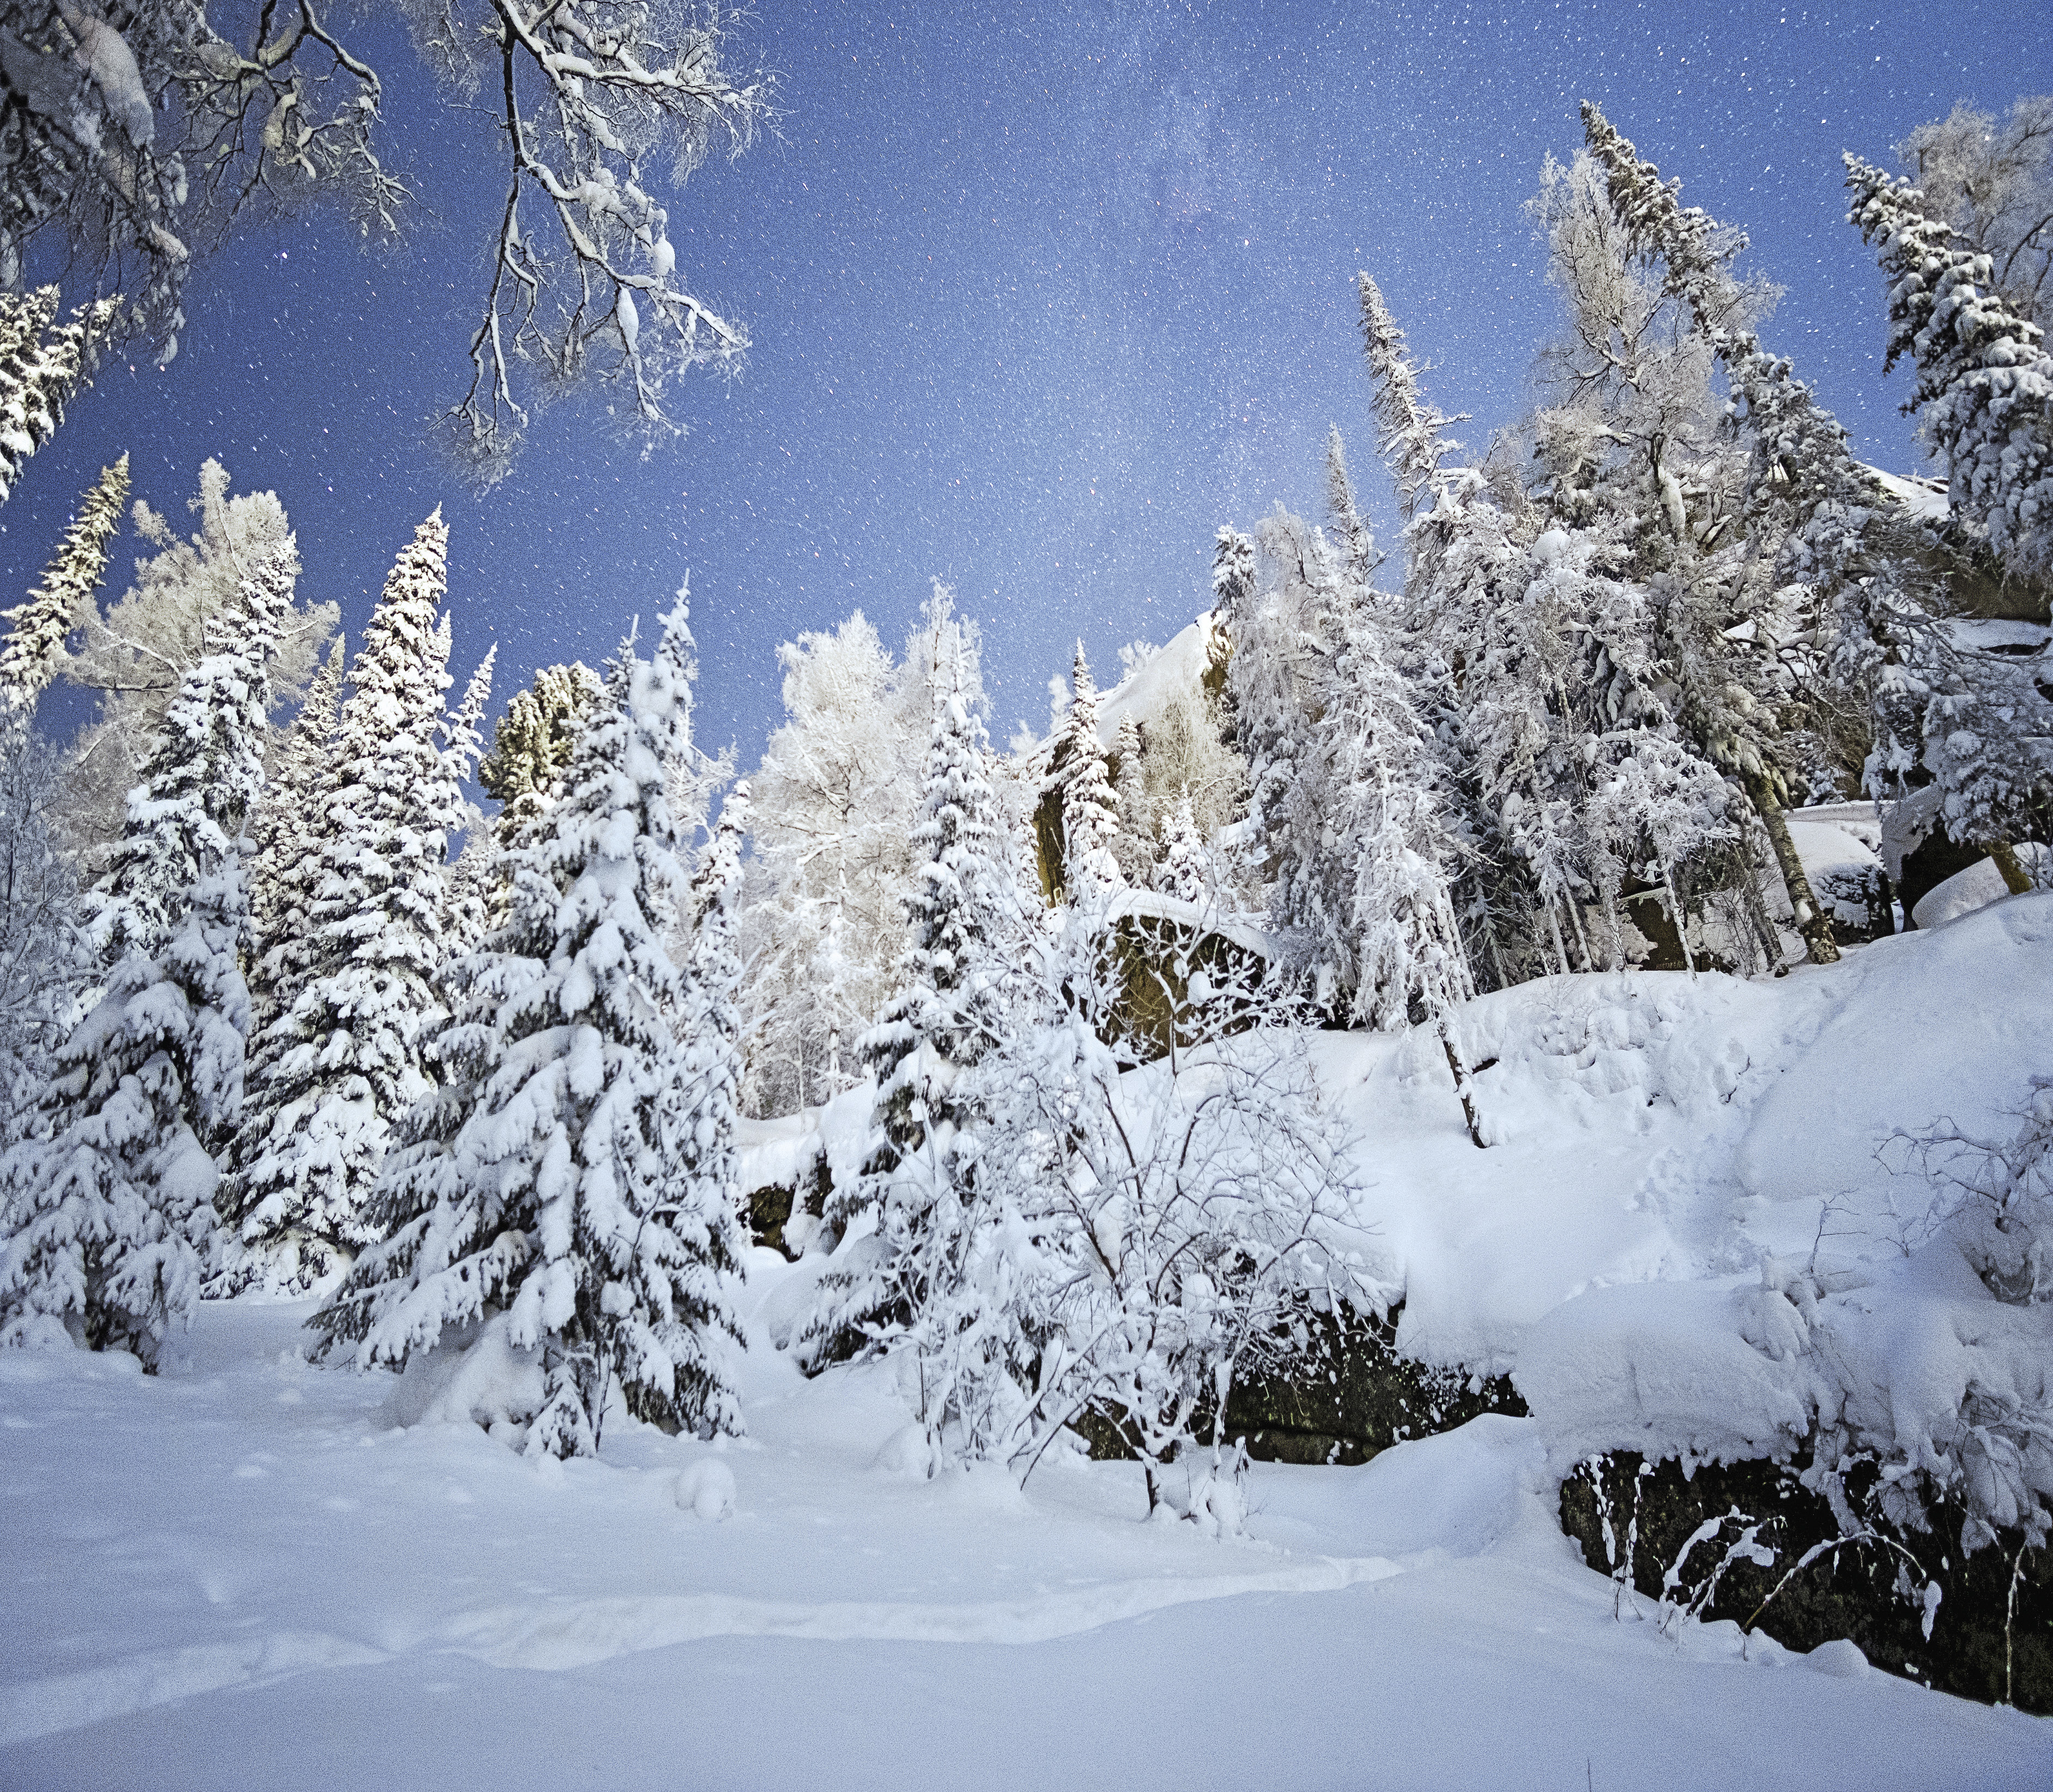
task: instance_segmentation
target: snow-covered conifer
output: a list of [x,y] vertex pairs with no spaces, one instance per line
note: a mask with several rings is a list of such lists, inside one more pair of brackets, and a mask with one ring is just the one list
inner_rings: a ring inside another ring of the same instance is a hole
[[528,689],[516,694],[494,729],[491,749],[477,764],[477,776],[482,788],[503,806],[497,826],[501,838],[510,842],[518,827],[545,812],[567,764],[583,724],[603,699],[599,676],[579,662],[540,668]]
[[673,1017],[691,1014],[690,980],[661,944],[665,919],[688,896],[665,768],[689,758],[691,645],[683,593],[651,662],[625,647],[608,671],[603,704],[586,722],[548,815],[509,850],[510,914],[465,973],[465,1012],[438,1041],[444,1081],[411,1114],[378,1195],[379,1243],[364,1252],[316,1321],[331,1353],[353,1343],[359,1363],[401,1362],[493,1310],[503,1311],[512,1346],[539,1351],[545,1376],[543,1402],[525,1433],[531,1456],[592,1454],[616,1403],[638,1418],[703,1434],[738,1430],[740,1417],[722,1359],[736,1326],[721,1276],[736,1265],[739,1243],[731,1196],[709,1159],[688,1173],[686,1123],[696,1122]]
[[[209,619],[240,607],[242,581],[253,567],[285,557],[297,572],[296,548],[289,521],[275,492],[230,494],[228,470],[211,458],[201,467],[198,497],[189,506],[198,514],[199,527],[186,540],[177,536],[168,518],[139,500],[132,511],[136,532],[159,551],[137,565],[133,584],[104,615],[83,614],[84,641],[61,664],[66,682],[97,697],[97,718],[81,732],[69,756],[62,814],[64,831],[90,874],[96,874],[124,823],[126,797],[153,748],[162,714],[188,667],[210,650]],[[270,679],[274,707],[298,700],[324,652],[338,619],[336,604],[296,600],[281,623]]]
[[1330,426],[1326,454],[1326,479],[1329,509],[1338,558],[1346,576],[1357,585],[1365,586],[1380,561],[1373,536],[1359,513],[1353,485],[1348,466],[1344,441],[1337,426]]
[[420,1043],[446,1016],[435,983],[441,965],[447,835],[460,821],[458,787],[439,745],[448,641],[437,619],[446,588],[446,529],[437,511],[398,556],[369,623],[337,721],[318,882],[308,915],[311,952],[304,983],[291,1007],[271,1024],[261,1042],[268,1073],[239,1138],[222,1208],[241,1254],[234,1279],[311,1287],[376,1235],[363,1210],[380,1172],[392,1124],[429,1088]]
[[1909,408],[1921,415],[1925,432],[1944,461],[1954,512],[1988,530],[1990,546],[2008,572],[2025,578],[2053,573],[2053,362],[2038,325],[2016,312],[1997,290],[1991,257],[1960,241],[1946,222],[1929,217],[1924,195],[1917,188],[1849,154],[1844,159],[1851,199],[1847,218],[1875,250],[1889,288],[1889,333],[1885,372],[1907,353],[1919,376]]
[[50,439],[64,419],[65,409],[113,322],[119,301],[103,298],[74,312],[68,321],[59,324],[60,289],[50,285],[25,293],[0,291],[0,504],[3,504],[29,458]]
[[1074,662],[1070,711],[1055,751],[1062,801],[1064,839],[1063,883],[1072,900],[1089,898],[1125,884],[1115,850],[1119,832],[1119,804],[1110,779],[1107,756],[1097,737],[1097,690],[1079,639]]
[[1209,853],[1195,823],[1191,798],[1186,790],[1164,820],[1161,854],[1154,870],[1153,887],[1160,893],[1183,901],[1203,906],[1210,894]]
[[7,1241],[0,1260],[0,1342],[131,1349],[153,1369],[173,1328],[189,1321],[213,1224],[218,1161],[238,1120],[249,1004],[237,961],[247,933],[242,825],[262,784],[267,663],[290,592],[291,564],[276,561],[245,580],[244,612],[215,622],[217,650],[190,668],[171,706],[107,880],[92,906],[92,929],[105,969],[104,995],[61,1048],[38,1126],[4,1160]]
[[[972,1197],[979,1114],[965,1085],[966,1074],[1007,1035],[1007,946],[1017,928],[1018,899],[997,802],[990,783],[988,741],[959,655],[932,668],[934,714],[924,781],[922,817],[913,835],[921,867],[907,908],[913,938],[900,967],[898,992],[860,1043],[861,1055],[876,1078],[877,1141],[854,1187],[837,1191],[824,1219],[839,1248],[799,1341],[799,1354],[811,1366],[886,1338],[918,1321],[953,1273],[948,1267]],[[932,1432],[945,1422],[936,1411],[923,1414]]]
[[744,780],[729,788],[693,881],[688,906],[690,933],[682,957],[685,974],[675,1026],[680,1059],[678,1098],[673,1118],[675,1173],[687,1212],[736,1210],[740,1197],[735,1143],[744,1070],[740,997],[744,972],[738,941],[744,876],[744,855],[752,815],[751,785]]
[[34,1125],[40,1095],[52,1078],[51,1055],[76,1017],[75,1004],[94,968],[77,922],[76,878],[53,837],[51,819],[60,774],[59,754],[17,720],[0,724],[0,1152],[14,1144]]
[[1122,717],[1115,738],[1114,756],[1117,768],[1113,781],[1120,816],[1119,832],[1114,844],[1115,858],[1128,884],[1144,888],[1149,882],[1156,854],[1156,831],[1151,815],[1142,729],[1137,718],[1129,714]]
[[311,955],[310,910],[319,879],[327,788],[343,672],[345,642],[339,635],[287,735],[249,825],[256,854],[251,869],[252,961],[249,981],[252,1007],[253,1047],[250,1081],[253,1089],[267,1071],[254,1040],[296,999]]
[[96,593],[106,572],[111,538],[118,529],[130,482],[126,453],[103,470],[94,487],[86,493],[47,572],[22,604],[4,613],[13,627],[0,649],[0,702],[28,709],[58,673],[68,638],[89,616],[96,616]]

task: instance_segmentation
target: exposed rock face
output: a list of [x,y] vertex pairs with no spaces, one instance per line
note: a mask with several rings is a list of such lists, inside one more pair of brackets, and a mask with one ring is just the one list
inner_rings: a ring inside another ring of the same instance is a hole
[[[1623,1451],[1582,1465],[1563,1483],[1560,1503],[1563,1529],[1581,1545],[1585,1560],[1643,1603],[1662,1599],[1665,1580],[1701,1526],[1720,1520],[1716,1533],[1690,1549],[1667,1596],[1675,1604],[1692,1605],[1713,1572],[1725,1565],[1697,1615],[1705,1621],[1730,1619],[1799,1652],[1845,1638],[1858,1646],[1871,1665],[1967,1698],[2053,1715],[2053,1562],[2014,1531],[1970,1556],[1961,1546],[1959,1511],[1941,1507],[1929,1533],[1903,1532],[1868,1505],[1874,1472],[1847,1477],[1845,1523],[1825,1496],[1803,1485],[1803,1464],[1760,1460],[1699,1464],[1688,1475],[1674,1458],[1653,1464]],[[1768,1562],[1726,1554],[1750,1527]],[[1928,1633],[1925,1583],[1939,1590]],[[1808,1567],[1796,1565],[1816,1546],[1826,1546]]]

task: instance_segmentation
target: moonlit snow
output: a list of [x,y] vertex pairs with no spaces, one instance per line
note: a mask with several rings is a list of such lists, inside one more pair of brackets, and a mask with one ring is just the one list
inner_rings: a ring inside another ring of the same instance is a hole
[[[1136,1467],[1050,1456],[1024,1486],[991,1465],[928,1477],[889,1363],[803,1378],[777,1342],[821,1263],[754,1249],[736,1303],[748,1341],[736,1374],[748,1435],[707,1443],[617,1420],[595,1460],[528,1462],[485,1428],[534,1372],[492,1336],[398,1377],[310,1366],[302,1301],[207,1303],[151,1379],[125,1354],[12,1350],[0,1357],[0,1464],[5,1466],[0,1783],[26,1787],[960,1786],[2041,1786],[2053,1780],[2053,1727],[1878,1672],[1844,1641],[1798,1656],[1727,1623],[1661,1627],[1580,1562],[1553,1507],[1563,1460],[1635,1434],[1701,1454],[1765,1440],[1816,1400],[1825,1358],[1859,1390],[1866,1350],[1890,1362],[1899,1430],[1929,1424],[1965,1376],[2020,1375],[2047,1349],[2030,1315],[1925,1270],[1894,1223],[1908,1190],[1885,1148],[1895,1129],[1946,1114],[1965,1132],[1995,1131],[2020,1102],[2053,969],[2053,896],[2031,895],[1768,981],[1639,973],[1535,983],[1470,1004],[1458,1019],[1492,1148],[1477,1153],[1429,1041],[1321,1035],[1320,1073],[1356,1126],[1360,1246],[1406,1293],[1405,1342],[1419,1354],[1510,1369],[1537,1411],[1397,1446],[1358,1469],[1254,1466],[1244,1536],[1221,1541],[1146,1507]],[[1834,1342],[1822,1358],[1761,1333],[1770,1263],[1816,1258],[1835,1289],[1808,1322]],[[799,1122],[744,1134],[750,1170],[788,1173],[811,1149]]]

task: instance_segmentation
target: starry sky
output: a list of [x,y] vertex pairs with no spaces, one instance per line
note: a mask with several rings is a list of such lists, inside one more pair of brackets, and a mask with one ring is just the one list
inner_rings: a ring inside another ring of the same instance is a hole
[[[497,177],[485,127],[442,110],[395,24],[375,18],[352,41],[384,75],[391,150],[421,198],[403,246],[367,255],[324,213],[239,240],[195,274],[182,352],[162,371],[142,355],[107,367],[0,511],[0,589],[17,595],[37,575],[81,489],[125,447],[139,495],[179,518],[206,456],[222,460],[237,490],[275,487],[299,532],[306,595],[337,600],[354,643],[394,552],[438,503],[449,523],[457,680],[497,641],[500,706],[537,663],[605,658],[637,615],[647,627],[689,568],[702,666],[699,741],[753,763],[780,711],[776,643],[862,609],[895,643],[938,576],[983,627],[995,737],[1046,721],[1046,684],[1079,635],[1108,684],[1123,642],[1166,639],[1204,606],[1212,534],[1282,502],[1317,515],[1326,427],[1341,427],[1372,523],[1394,536],[1355,332],[1354,271],[1372,271],[1475,452],[1529,403],[1533,355],[1559,313],[1524,206],[1545,155],[1572,155],[1587,96],[1698,203],[1752,236],[1751,261],[1787,289],[1764,337],[1811,378],[1870,459],[1908,471],[1918,461],[1902,371],[1884,380],[1880,278],[1843,214],[1839,151],[1886,160],[1908,130],[1966,97],[1991,110],[2053,86],[2044,0],[1957,5],[1426,4],[811,5],[763,0],[740,52],[781,77],[780,130],[735,163],[711,163],[670,205],[681,276],[748,326],[756,346],[740,379],[695,379],[677,399],[689,436],[644,462],[588,407],[546,412],[512,478],[481,497],[466,490],[425,439],[426,414],[458,394]],[[109,588],[117,595],[141,543],[123,536]]]

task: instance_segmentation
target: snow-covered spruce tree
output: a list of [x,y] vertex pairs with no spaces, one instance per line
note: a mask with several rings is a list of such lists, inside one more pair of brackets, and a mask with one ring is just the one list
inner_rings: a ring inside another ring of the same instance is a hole
[[26,710],[59,674],[69,635],[96,613],[96,593],[105,576],[111,539],[118,529],[130,482],[126,453],[103,470],[94,487],[86,493],[47,572],[22,604],[3,613],[13,626],[0,650],[0,701]]
[[1266,884],[1271,923],[1298,938],[1316,999],[1332,995],[1333,970],[1324,945],[1332,933],[1333,867],[1321,851],[1325,793],[1317,739],[1317,718],[1325,696],[1331,644],[1341,608],[1352,596],[1341,592],[1340,570],[1319,531],[1279,508],[1258,528],[1262,572],[1253,592],[1236,599],[1227,680],[1237,741],[1249,767],[1248,856]]
[[39,1098],[53,1078],[52,1054],[77,1017],[75,1004],[96,968],[77,922],[76,878],[53,839],[50,819],[60,774],[59,755],[17,717],[0,721],[0,1152],[18,1142],[37,1122]]
[[530,1456],[593,1454],[617,1402],[637,1418],[705,1435],[739,1430],[741,1418],[722,1360],[736,1326],[721,1278],[738,1260],[732,1186],[719,1186],[718,1120],[705,1098],[717,1079],[693,1087],[673,1021],[709,1024],[710,1004],[693,996],[694,968],[677,965],[661,945],[668,916],[689,898],[665,768],[689,756],[692,645],[682,593],[652,662],[626,646],[607,671],[605,700],[580,733],[549,815],[507,852],[510,914],[465,969],[464,1012],[438,1042],[442,1080],[410,1114],[379,1189],[372,1222],[383,1238],[362,1253],[314,1322],[330,1355],[352,1348],[359,1365],[399,1364],[458,1329],[501,1313],[511,1346],[540,1353],[545,1386],[524,1444]]
[[742,780],[729,788],[693,880],[685,910],[690,929],[681,957],[685,973],[674,1026],[679,1056],[679,1094],[673,1117],[671,1153],[685,1212],[737,1212],[740,1197],[736,1138],[744,1072],[742,1017],[739,1003],[745,971],[739,944],[745,870],[744,857],[752,815],[751,786]]
[[1462,851],[1450,817],[1445,772],[1395,664],[1383,619],[1365,603],[1348,616],[1321,727],[1330,832],[1339,847],[1337,968],[1350,1021],[1388,1030],[1415,1023],[1431,1025],[1441,1041],[1474,1143],[1484,1146],[1470,1072],[1450,1031],[1450,1013],[1475,994],[1450,892]]
[[1144,888],[1149,882],[1157,847],[1148,800],[1143,732],[1139,721],[1130,714],[1122,717],[1114,739],[1117,772],[1113,781],[1121,823],[1113,851],[1123,878],[1131,886]]
[[239,1118],[248,1002],[237,961],[247,934],[242,824],[262,785],[267,662],[291,591],[292,563],[276,558],[245,582],[245,612],[215,621],[218,648],[189,670],[171,705],[108,878],[92,902],[91,928],[104,965],[104,994],[57,1053],[57,1074],[30,1136],[10,1151],[0,1171],[6,1196],[6,1245],[0,1259],[0,1342],[130,1349],[152,1370],[173,1329],[190,1321],[213,1222],[218,1162]]
[[1918,382],[1909,406],[1944,462],[1954,512],[1987,530],[1991,548],[2008,573],[2028,578],[2053,573],[2053,363],[2039,326],[2020,314],[1996,292],[1992,258],[1960,240],[1947,222],[1929,217],[1923,194],[1850,154],[1843,157],[1851,197],[1848,219],[1875,250],[1889,289],[1889,333],[1885,372],[1907,354],[1915,364]]
[[1079,639],[1073,667],[1072,697],[1069,714],[1055,750],[1056,776],[1061,789],[1064,841],[1063,883],[1070,901],[1089,900],[1125,884],[1116,852],[1120,828],[1120,805],[1110,776],[1108,756],[1097,737],[1097,690]]
[[[104,615],[84,614],[84,643],[61,664],[65,681],[97,696],[96,719],[81,732],[71,753],[64,796],[62,827],[89,874],[97,874],[124,824],[126,799],[152,748],[161,716],[186,669],[206,651],[208,618],[238,606],[241,583],[252,568],[296,550],[288,518],[274,492],[230,495],[227,470],[211,459],[201,467],[198,497],[188,507],[198,513],[199,526],[187,540],[179,539],[167,518],[139,501],[133,511],[136,532],[159,551],[137,564],[134,582]],[[270,673],[273,709],[298,701],[324,652],[338,619],[335,604],[296,601],[281,623]]]
[[1344,440],[1337,426],[1330,426],[1326,453],[1326,479],[1329,511],[1337,558],[1344,576],[1356,586],[1366,588],[1381,560],[1372,533],[1359,513],[1347,462]]
[[332,746],[343,674],[345,640],[338,635],[321,669],[316,674],[276,760],[249,829],[256,850],[250,874],[252,1052],[249,1080],[253,1089],[267,1080],[271,1067],[261,1039],[272,1022],[295,1002],[312,960],[311,907],[318,886]]
[[1990,257],[1996,289],[2017,313],[2046,328],[2053,328],[2053,94],[2020,96],[2002,120],[1962,101],[1946,117],[1917,126],[1897,148],[1899,158],[1923,195],[1929,216],[1945,218],[1973,248]]
[[[979,1114],[964,1083],[970,1071],[1007,1034],[1007,955],[1021,930],[1012,861],[991,783],[987,738],[960,654],[932,668],[934,714],[923,783],[921,818],[912,836],[920,867],[906,906],[913,937],[899,969],[899,988],[858,1047],[876,1082],[876,1141],[854,1187],[834,1191],[823,1228],[838,1248],[795,1348],[807,1368],[888,1343],[909,1329],[924,1339],[917,1351],[954,1347],[922,1330],[939,1295],[957,1284],[956,1257],[973,1193]],[[921,1417],[936,1440],[950,1421],[948,1413],[921,1401]]]
[[1191,797],[1186,790],[1164,820],[1161,855],[1155,867],[1152,887],[1162,894],[1202,907],[1211,895],[1210,854],[1195,823]]
[[0,505],[4,503],[30,457],[49,441],[63,422],[65,407],[88,369],[112,323],[118,301],[104,299],[74,311],[69,320],[59,324],[60,291],[50,285],[29,292],[0,291]]
[[496,825],[502,839],[510,843],[515,830],[546,812],[583,725],[603,701],[603,686],[597,674],[579,662],[540,668],[528,689],[516,694],[494,729],[491,748],[477,764],[479,785],[503,806]]
[[434,981],[442,961],[445,860],[449,833],[461,820],[458,784],[439,745],[448,640],[437,619],[445,593],[447,531],[438,510],[400,552],[369,623],[339,715],[325,803],[320,878],[308,917],[311,948],[303,987],[260,1042],[267,1075],[252,1093],[221,1205],[231,1235],[230,1284],[311,1288],[378,1235],[365,1210],[395,1121],[430,1088],[420,1043],[446,1016]]
[[[1371,276],[1357,275],[1362,334],[1384,458],[1392,469],[1405,521],[1404,656],[1420,717],[1432,731],[1447,765],[1459,827],[1475,847],[1456,902],[1474,963],[1482,963],[1499,985],[1531,973],[1531,959],[1546,956],[1531,945],[1533,911],[1548,912],[1547,899],[1521,870],[1534,855],[1504,838],[1499,819],[1505,782],[1487,768],[1470,721],[1479,714],[1489,719],[1516,786],[1544,730],[1537,726],[1530,692],[1517,678],[1524,656],[1488,654],[1486,639],[1500,615],[1517,620],[1512,598],[1526,587],[1528,520],[1508,517],[1478,471],[1442,466],[1458,446],[1447,433],[1455,421],[1427,403],[1407,342]],[[1542,863],[1569,863],[1564,843],[1550,832],[1532,843]],[[1533,813],[1545,819],[1561,813],[1540,802]]]
[[[464,849],[445,871],[442,931],[446,963],[469,953],[482,942],[494,919],[489,871],[491,853],[488,823],[477,806],[459,796],[457,827],[465,835]],[[459,792],[478,767],[483,747],[481,724],[489,703],[497,646],[489,647],[465,686],[458,705],[446,717],[441,729],[442,771]]]

